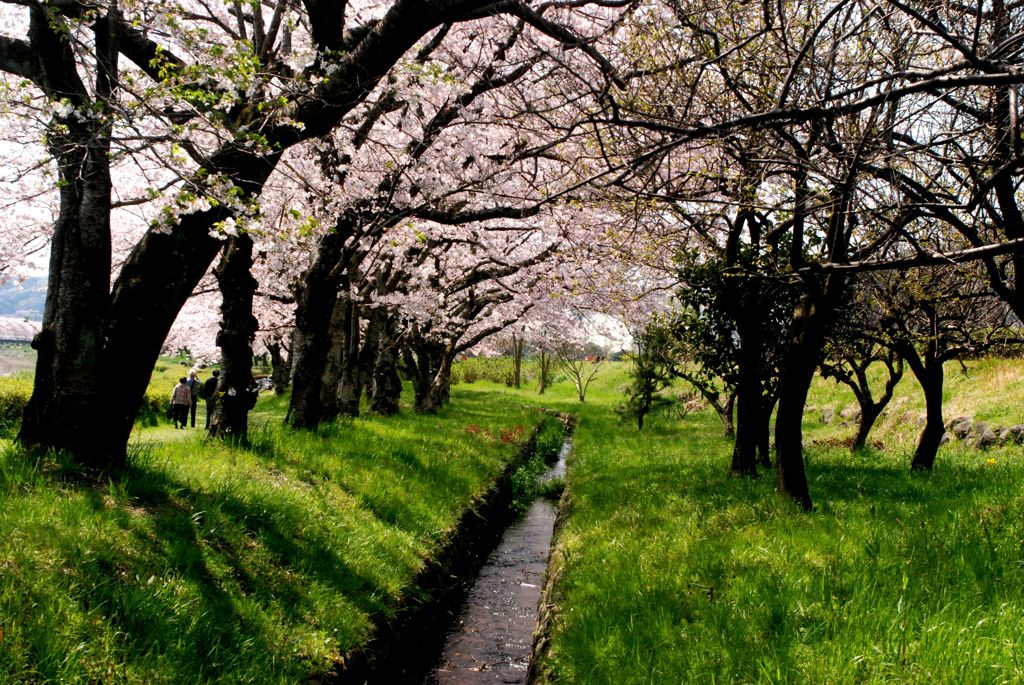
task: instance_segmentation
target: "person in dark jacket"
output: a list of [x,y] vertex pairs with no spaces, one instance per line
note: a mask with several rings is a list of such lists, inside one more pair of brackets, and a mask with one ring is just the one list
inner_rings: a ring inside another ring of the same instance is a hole
[[190,409],[191,427],[195,429],[195,422],[197,409],[199,398],[203,390],[203,383],[198,377],[196,369],[189,370],[189,377],[187,383],[191,396],[191,405]]

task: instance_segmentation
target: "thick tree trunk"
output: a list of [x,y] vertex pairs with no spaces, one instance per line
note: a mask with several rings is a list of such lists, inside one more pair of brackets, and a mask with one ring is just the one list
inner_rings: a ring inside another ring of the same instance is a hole
[[395,338],[395,321],[393,316],[385,312],[380,312],[381,320],[381,326],[378,335],[377,355],[374,361],[373,376],[373,384],[374,388],[371,407],[372,411],[385,415],[391,415],[398,412],[402,386],[398,371],[398,344]]
[[443,401],[441,384],[435,382],[441,372],[444,361],[444,346],[436,342],[422,339],[415,344],[416,361],[414,366],[415,374],[413,379],[414,391],[414,408],[417,413],[432,413],[437,411]]
[[[335,300],[328,332],[329,346],[320,380],[319,415],[319,422],[330,422],[340,415],[339,391],[347,349],[349,332],[351,325],[350,319],[352,311],[351,303],[347,297],[342,296]],[[343,280],[340,289],[347,289],[347,283]]]
[[330,327],[340,284],[343,276],[336,268],[341,258],[346,236],[336,229],[324,236],[314,262],[304,276],[304,285],[297,295],[295,333],[292,351],[292,392],[287,421],[297,428],[314,428],[323,420],[324,412],[322,402],[323,380],[331,347],[330,338]]
[[835,304],[845,285],[845,278],[833,275],[825,279],[820,291],[814,281],[809,281],[807,291],[801,298],[795,310],[790,343],[785,353],[780,380],[778,407],[775,426],[777,486],[780,492],[788,494],[805,512],[813,507],[807,483],[802,447],[802,419],[807,396],[823,351],[824,340],[835,310]]
[[359,307],[355,302],[347,301],[347,313],[344,320],[346,327],[342,359],[336,392],[336,405],[341,416],[358,417],[360,412],[360,402],[363,386],[363,376],[361,368],[360,341],[360,322]]
[[258,284],[251,272],[253,261],[253,243],[248,233],[228,238],[221,261],[214,271],[222,296],[222,324],[217,336],[217,344],[221,351],[221,369],[213,419],[210,429],[212,434],[234,441],[245,442],[248,434],[248,415],[256,400],[257,391],[252,374],[252,345],[259,325],[252,312],[253,301]]
[[434,413],[450,400],[450,384],[451,368],[453,361],[453,353],[450,345],[441,348],[434,361],[436,369],[426,394],[417,404],[416,411],[420,413]]
[[807,394],[817,366],[813,358],[800,358],[800,354],[810,351],[803,345],[797,345],[791,353],[780,384],[780,395],[775,427],[777,484],[779,491],[788,495],[804,510],[810,510],[812,505],[807,482],[802,450],[802,420]]
[[109,146],[105,131],[75,130],[73,121],[65,138],[55,138],[50,145],[58,161],[60,184],[60,211],[54,227],[50,260],[47,297],[41,330],[31,345],[37,350],[35,383],[31,397],[26,406],[18,438],[25,446],[70,450],[81,465],[98,470],[122,467],[125,459],[125,446],[112,450],[106,433],[111,429],[104,417],[111,389],[121,393],[120,375],[108,375],[103,363],[109,300],[111,255],[109,218],[111,185],[108,156]]

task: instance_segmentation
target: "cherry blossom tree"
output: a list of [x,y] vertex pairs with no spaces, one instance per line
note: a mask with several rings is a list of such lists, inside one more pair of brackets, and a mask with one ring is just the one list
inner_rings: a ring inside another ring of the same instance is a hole
[[[224,244],[223,237],[259,224],[258,196],[286,150],[328,134],[373,93],[392,68],[423,38],[442,40],[450,25],[503,13],[517,16],[546,34],[580,42],[557,21],[580,11],[579,2],[551,3],[538,10],[523,2],[397,0],[389,3],[288,3],[210,6],[206,3],[64,2],[37,3],[12,0],[3,4],[13,18],[0,40],[0,70],[29,82],[32,101],[45,103],[47,142],[59,170],[60,213],[53,231],[48,312],[36,344],[40,354],[35,389],[22,425],[21,440],[27,444],[70,449],[87,465],[102,469],[123,463],[128,435],[154,362],[179,311]],[[151,225],[138,233],[111,289],[111,154],[115,140],[141,174],[148,159],[160,162],[153,194],[164,198]],[[102,378],[120,377],[119,396],[98,402]],[[252,247],[243,238],[225,256],[248,264]],[[231,335],[250,341],[252,330],[237,330]],[[252,327],[251,315],[241,315],[238,326]],[[243,283],[237,296],[243,300],[251,296]]]

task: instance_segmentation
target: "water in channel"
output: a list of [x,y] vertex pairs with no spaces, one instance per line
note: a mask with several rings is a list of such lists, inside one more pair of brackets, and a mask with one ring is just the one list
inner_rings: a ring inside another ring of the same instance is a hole
[[[555,504],[539,497],[521,518],[506,530],[497,548],[491,553],[480,572],[448,637],[439,665],[426,680],[429,685],[466,685],[488,683],[522,684],[526,682],[533,636],[538,617],[540,596],[548,560],[556,513]],[[564,476],[566,457],[572,445],[566,438],[557,462],[542,480]]]

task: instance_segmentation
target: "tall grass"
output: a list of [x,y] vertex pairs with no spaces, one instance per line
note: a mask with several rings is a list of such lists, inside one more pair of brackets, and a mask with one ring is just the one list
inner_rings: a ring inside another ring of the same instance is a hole
[[[202,442],[201,432],[178,432],[176,442],[149,442],[167,429],[142,430],[133,448],[127,477],[115,482],[76,482],[55,458],[32,462],[10,447],[0,457],[0,626],[0,682],[200,683],[205,682],[295,683],[328,676],[347,651],[368,641],[374,620],[392,612],[418,571],[447,537],[468,502],[487,489],[539,416],[524,403],[498,403],[484,390],[465,393],[456,390],[453,405],[436,416],[373,417],[340,422],[315,433],[292,433],[277,426],[281,416],[254,429],[248,450]],[[279,399],[257,408],[274,415]]]
[[[934,474],[909,473],[911,440],[885,452],[871,451],[856,455],[813,439],[853,427],[822,426],[816,418],[807,450],[808,474],[819,507],[805,515],[774,492],[773,479],[730,478],[727,473],[730,445],[721,439],[717,419],[707,411],[690,415],[682,423],[659,416],[642,434],[616,423],[607,408],[589,399],[576,432],[568,484],[568,514],[559,533],[553,569],[555,610],[549,649],[542,670],[547,681],[590,683],[1007,683],[1024,681],[1020,635],[1024,625],[1024,574],[1021,554],[1024,535],[1024,466],[1018,447],[981,451],[955,445],[944,447]],[[845,401],[816,394],[811,402]]]

